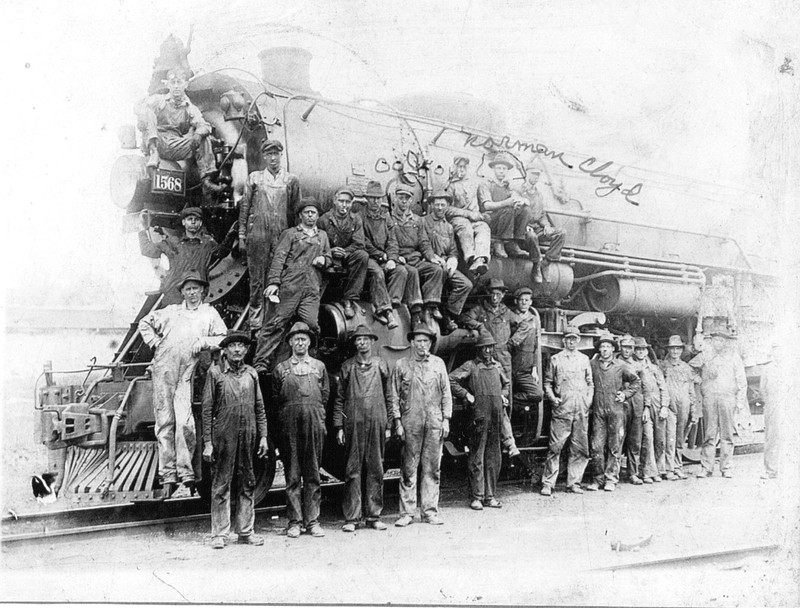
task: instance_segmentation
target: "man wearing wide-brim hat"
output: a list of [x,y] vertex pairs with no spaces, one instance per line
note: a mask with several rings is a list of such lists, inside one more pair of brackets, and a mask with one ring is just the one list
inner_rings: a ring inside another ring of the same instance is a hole
[[482,331],[476,342],[477,357],[467,362],[449,374],[450,387],[454,396],[466,402],[470,425],[468,467],[470,491],[470,507],[474,510],[482,510],[484,506],[499,509],[502,505],[496,497],[496,488],[502,461],[501,432],[503,411],[509,401],[510,381],[499,362],[493,358],[496,343],[490,332]]
[[320,464],[324,445],[326,408],[330,391],[328,375],[324,363],[308,355],[308,351],[316,334],[305,322],[297,322],[292,327],[287,337],[292,353],[290,357],[276,366],[273,373],[272,384],[273,401],[279,409],[282,441],[281,456],[283,460],[286,482],[287,517],[288,521],[287,534],[288,538],[296,538],[300,535],[301,523],[312,536],[322,538],[325,534],[318,521],[321,501],[320,478]]
[[267,457],[268,448],[266,415],[257,372],[243,361],[252,342],[248,333],[230,330],[219,345],[224,355],[219,366],[211,366],[207,377],[202,402],[203,436],[204,444],[203,459],[212,464],[211,505],[212,547],[216,549],[224,548],[231,528],[231,485],[237,489],[234,527],[239,543],[258,546],[263,544],[264,539],[254,534],[254,499],[255,477],[253,463],[253,455],[257,446],[257,457]]
[[643,402],[642,431],[640,454],[639,476],[645,484],[661,481],[666,472],[666,427],[669,408],[669,395],[661,369],[649,360],[649,345],[644,337],[635,337],[634,342],[634,355],[642,385]]
[[[386,526],[380,519],[383,507],[383,458],[388,422],[391,386],[390,372],[386,361],[372,353],[373,345],[378,338],[366,325],[359,325],[350,338],[356,350],[355,356],[345,361],[341,366],[333,414],[333,425],[336,430],[337,443],[345,447],[346,455],[345,484],[342,509],[346,520],[342,531],[353,532],[364,515],[367,527],[385,531]],[[362,475],[364,479],[364,492],[362,501]]]
[[734,447],[733,437],[735,426],[735,416],[747,408],[747,384],[744,366],[741,357],[734,351],[735,336],[726,330],[718,329],[711,332],[711,348],[709,353],[707,345],[701,353],[689,362],[690,366],[699,371],[701,378],[700,388],[702,397],[702,409],[705,428],[701,453],[701,471],[696,474],[699,479],[711,476],[714,468],[717,438],[719,435],[720,451],[719,465],[722,476],[728,478],[732,477],[732,459]]
[[298,205],[299,225],[284,231],[276,248],[267,277],[268,286],[264,293],[268,300],[275,301],[267,322],[263,325],[258,334],[254,366],[258,372],[266,371],[271,367],[272,359],[292,318],[296,316],[310,327],[314,334],[318,333],[318,317],[321,295],[323,270],[331,264],[331,253],[327,233],[316,226],[319,215],[319,203],[312,197],[305,197]]
[[669,398],[669,408],[667,416],[666,435],[666,479],[671,480],[688,478],[683,471],[683,452],[690,425],[697,422],[697,413],[698,406],[695,391],[695,374],[690,365],[681,359],[685,346],[680,335],[671,335],[668,340],[667,349],[667,357],[661,361],[660,367],[664,375]]
[[296,176],[285,171],[282,166],[283,145],[279,140],[265,139],[260,146],[265,166],[263,170],[251,172],[248,177],[239,212],[239,250],[247,254],[250,294],[250,330],[258,330],[263,322],[264,290],[266,286],[266,277],[276,247],[283,231],[294,224],[297,207],[301,199],[300,181]]
[[390,408],[395,433],[403,442],[400,487],[400,516],[394,525],[404,527],[412,523],[417,510],[417,490],[418,470],[420,470],[420,508],[422,521],[434,525],[440,525],[444,523],[438,512],[440,469],[443,441],[449,434],[449,424],[452,413],[452,398],[446,366],[442,359],[430,353],[437,336],[426,324],[416,324],[408,334],[408,339],[411,344],[411,354],[397,362],[392,373],[392,386]]
[[487,222],[489,218],[488,214],[481,213],[476,196],[476,187],[467,177],[469,158],[465,156],[456,156],[453,161],[453,167],[446,191],[451,194],[453,199],[445,215],[451,224],[461,247],[462,254],[470,270],[475,276],[479,276],[487,272],[491,254],[491,232]]
[[195,424],[191,401],[192,378],[201,351],[217,346],[228,329],[216,309],[202,302],[208,283],[198,272],[187,272],[178,283],[184,302],[152,312],[141,319],[138,327],[144,342],[154,350],[152,366],[155,431],[158,443],[159,476],[167,494],[171,494],[179,481],[183,484],[179,496],[190,494],[196,478],[193,463],[196,440]]
[[493,242],[493,255],[499,258],[514,257],[528,257],[529,253],[522,248],[528,238],[527,227],[532,215],[529,201],[518,193],[511,190],[507,178],[508,171],[515,166],[513,158],[506,152],[497,152],[488,163],[495,175],[482,183],[476,192],[480,211],[487,214]]

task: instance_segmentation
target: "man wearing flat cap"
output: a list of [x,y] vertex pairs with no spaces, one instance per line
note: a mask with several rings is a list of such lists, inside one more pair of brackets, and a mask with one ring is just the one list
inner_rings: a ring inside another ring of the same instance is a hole
[[437,335],[425,324],[417,324],[407,336],[411,346],[411,354],[397,362],[392,373],[391,412],[395,433],[403,442],[400,487],[400,516],[394,525],[398,527],[405,527],[413,523],[417,507],[417,482],[419,469],[421,478],[419,483],[420,505],[422,521],[434,525],[444,524],[438,509],[441,455],[443,444],[450,431],[449,421],[452,415],[452,398],[448,376],[444,361],[430,352]]
[[[365,237],[361,215],[351,212],[354,196],[353,191],[348,188],[341,188],[334,195],[333,208],[322,215],[318,223],[319,229],[326,232],[330,243],[333,267],[346,273],[343,289],[343,309],[346,318],[351,319],[355,316],[354,302],[359,299],[366,279],[369,256],[365,248]],[[385,307],[380,311],[382,315],[391,314],[391,306]],[[384,306],[389,305],[385,301]]]
[[277,244],[283,231],[293,225],[301,197],[300,183],[297,177],[285,171],[282,166],[283,144],[277,140],[266,139],[260,147],[266,168],[249,174],[239,212],[239,250],[247,254],[250,294],[250,329],[259,329],[263,321],[264,292],[266,276]]
[[231,527],[231,485],[236,489],[236,512],[234,516],[234,527],[239,543],[257,546],[263,544],[264,539],[254,534],[254,499],[255,477],[252,459],[257,446],[256,457],[265,458],[268,450],[266,415],[257,373],[243,361],[252,342],[249,334],[231,330],[218,345],[224,354],[219,366],[211,366],[207,375],[202,404],[203,436],[204,443],[203,459],[212,464],[211,516],[212,524],[212,548],[221,549],[225,547]]
[[176,161],[195,159],[202,183],[204,193],[209,199],[223,190],[225,186],[212,182],[212,176],[217,170],[210,139],[211,127],[204,119],[201,112],[186,96],[187,75],[182,67],[169,69],[164,83],[170,91],[166,94],[154,94],[136,104],[135,110],[142,135],[143,148],[148,157],[147,163],[148,171],[153,171],[158,167],[160,158]]
[[[351,336],[351,340],[356,350],[356,355],[342,363],[333,413],[333,425],[336,430],[336,441],[346,449],[346,463],[343,508],[345,523],[341,529],[345,532],[354,532],[362,516],[362,504],[367,528],[385,530],[386,526],[380,519],[383,506],[383,458],[391,396],[391,380],[389,368],[386,361],[372,353],[373,344],[378,338],[364,325],[359,325]],[[364,479],[364,492],[362,501],[362,474]]]
[[267,278],[266,298],[276,303],[268,320],[261,328],[258,335],[254,366],[258,372],[265,372],[271,368],[273,354],[278,347],[289,324],[295,314],[317,334],[323,270],[331,264],[330,244],[326,233],[316,226],[319,215],[319,206],[314,198],[306,197],[297,205],[301,223],[284,231],[274,253]]
[[622,359],[614,357],[616,342],[611,334],[603,334],[598,341],[599,356],[591,361],[594,389],[592,412],[592,421],[593,435],[591,441],[591,454],[593,481],[586,486],[587,490],[596,491],[602,486],[606,492],[613,492],[618,484],[625,425],[625,401],[633,396],[641,388],[641,382],[635,370]]
[[545,372],[544,389],[548,399],[552,404],[548,453],[543,471],[541,494],[547,496],[551,495],[559,473],[560,455],[567,441],[570,441],[567,477],[567,489],[573,493],[582,494],[581,483],[589,458],[588,420],[594,391],[594,382],[589,358],[578,350],[580,335],[579,328],[569,325],[564,331],[563,338],[564,349],[550,358]]
[[[641,383],[636,391],[624,401],[624,413],[625,417],[624,432],[622,439],[622,445],[626,455],[628,480],[632,485],[642,485],[643,481],[639,474],[641,466],[641,451],[644,411],[644,397]],[[616,358],[628,365],[639,375],[641,367],[641,362],[635,359],[634,354],[635,342],[634,337],[626,333],[619,341],[620,353],[616,355]]]
[[[557,262],[560,258],[565,239],[565,233],[560,229],[553,227],[546,214],[541,187],[538,183],[541,172],[536,166],[527,166],[526,171],[526,180],[521,190],[521,195],[530,201],[530,212],[531,216],[528,225],[528,236],[526,248],[530,250],[530,257],[534,264],[534,282],[543,282],[542,269],[552,262]],[[541,251],[541,244],[548,244],[548,250],[543,258]]]
[[455,156],[450,179],[446,189],[452,197],[452,201],[446,212],[446,217],[451,224],[461,247],[462,254],[469,269],[475,276],[479,276],[487,272],[490,259],[491,233],[489,226],[486,221],[489,216],[481,212],[476,197],[476,187],[467,177],[469,158],[462,156]]
[[688,478],[683,471],[683,454],[689,426],[697,422],[697,401],[695,393],[695,374],[690,365],[681,359],[685,346],[680,335],[673,335],[669,337],[667,348],[667,356],[661,363],[661,369],[664,376],[669,399],[669,406],[667,414],[666,435],[666,479],[671,480]]
[[496,489],[502,461],[501,432],[503,412],[509,401],[510,383],[499,362],[494,359],[495,340],[489,332],[483,330],[476,341],[477,357],[464,364],[449,374],[451,393],[466,403],[470,425],[468,470],[470,490],[470,507],[474,510],[483,510],[484,506],[498,509],[503,506],[496,497]]
[[195,481],[193,462],[196,440],[196,432],[191,400],[193,373],[202,350],[216,347],[228,330],[217,310],[202,301],[209,283],[197,272],[188,272],[180,279],[179,288],[183,296],[183,302],[154,311],[140,319],[138,327],[144,342],[155,351],[152,364],[154,414],[159,460],[158,471],[161,482],[169,497],[180,480],[183,485],[176,497],[190,495]]
[[446,212],[451,200],[450,194],[443,190],[435,190],[428,199],[428,207],[429,213],[421,220],[429,239],[434,256],[432,261],[444,269],[444,287],[447,294],[444,325],[447,334],[458,328],[456,321],[460,319],[465,302],[472,289],[472,282],[462,273],[458,269],[458,252],[453,228],[446,218]]
[[716,330],[711,333],[711,353],[705,350],[688,363],[700,372],[701,380],[701,388],[703,415],[705,429],[701,451],[701,470],[697,475],[698,479],[708,477],[713,474],[716,450],[717,436],[719,436],[720,450],[719,468],[723,477],[729,478],[733,476],[731,468],[734,448],[733,438],[735,426],[735,415],[747,408],[747,384],[744,366],[741,358],[734,350],[735,336],[725,330]]
[[[224,256],[230,249],[230,243],[227,238],[223,245],[218,245],[214,238],[203,230],[203,211],[197,207],[187,207],[181,211],[181,222],[184,229],[184,236],[167,236],[161,240],[153,242],[150,237],[147,212],[142,213],[143,229],[138,233],[141,254],[152,259],[161,280],[161,291],[163,295],[161,307],[181,303],[183,298],[178,285],[184,275],[191,270],[197,271],[204,280],[208,280],[209,269],[214,260]],[[167,259],[170,267],[166,272],[162,270],[160,264],[162,254]]]
[[305,322],[294,323],[287,337],[292,352],[291,357],[275,366],[272,382],[273,401],[278,407],[282,438],[281,454],[285,472],[288,527],[286,536],[296,538],[300,535],[302,523],[307,533],[315,537],[321,537],[326,534],[318,522],[321,500],[320,477],[320,463],[324,446],[326,409],[330,391],[328,375],[324,364],[307,353],[315,338],[315,334]]
[[531,218],[531,210],[529,201],[510,189],[509,183],[506,177],[514,165],[511,155],[506,152],[498,152],[488,163],[495,175],[479,185],[477,195],[480,212],[488,214],[493,243],[493,255],[499,258],[516,257],[528,257],[529,253],[522,248],[528,239],[527,228]]

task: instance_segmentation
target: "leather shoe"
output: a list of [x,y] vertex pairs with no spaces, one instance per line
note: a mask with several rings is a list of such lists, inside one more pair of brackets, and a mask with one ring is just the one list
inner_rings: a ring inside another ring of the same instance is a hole
[[542,273],[540,268],[537,264],[533,273],[533,282],[536,283],[543,283],[544,281]]
[[343,532],[347,532],[350,533],[355,532],[356,528],[356,527],[354,523],[350,523],[348,522],[343,525],[341,529]]
[[484,506],[485,506],[489,508],[502,508],[502,503],[498,500],[496,498],[492,498],[484,501]]
[[650,485],[651,484],[653,484],[654,480],[653,478],[649,477],[645,477],[642,481],[642,483]]
[[398,327],[398,324],[391,310],[385,312],[385,316],[387,320],[387,327],[390,331]]
[[404,515],[395,521],[394,525],[397,527],[405,527],[409,525],[414,523],[413,517],[408,515]]
[[470,265],[469,269],[474,275],[479,276],[485,274],[488,270],[488,266],[485,258],[479,257]]
[[634,475],[630,477],[630,483],[634,485],[642,485],[643,481],[642,479],[635,475]]
[[697,478],[707,478],[712,476],[712,473],[706,470],[702,470],[695,474],[696,479]]
[[515,445],[511,447],[510,447],[508,451],[509,458],[510,457],[515,457],[520,456],[521,452],[518,447]]
[[522,249],[519,244],[514,241],[508,241],[504,243],[505,250],[508,255],[512,257],[519,258],[529,258],[529,253]]
[[470,508],[477,511],[483,510],[483,505],[480,499],[475,499],[470,502]]
[[551,487],[547,485],[543,485],[540,491],[540,494],[544,496],[550,496],[552,495],[552,491]]
[[600,488],[599,484],[593,482],[593,483],[588,484],[585,489],[588,491],[598,491]]
[[247,536],[240,536],[237,540],[237,544],[242,544],[254,546],[260,546],[264,545],[264,539],[263,537],[251,534]]
[[370,521],[366,522],[366,527],[376,530],[383,531],[387,530],[388,526],[380,520]]
[[429,313],[432,318],[437,321],[441,321],[443,319],[443,315],[442,314],[437,306],[430,306],[429,308],[428,306]]
[[438,515],[434,515],[432,516],[424,519],[424,522],[431,525],[443,525],[444,523],[443,519],[441,519]]
[[675,476],[680,480],[684,480],[688,479],[688,476],[680,470],[676,471],[675,472]]
[[442,331],[443,335],[448,335],[452,333],[458,329],[456,322],[449,318],[448,318],[443,321],[442,326]]
[[211,543],[211,547],[214,549],[223,549],[225,546],[225,542],[223,538],[224,537],[214,537]]
[[609,483],[607,482],[604,487],[604,491],[609,492],[614,492],[616,488],[615,484],[613,483]]
[[582,487],[578,484],[573,484],[575,485],[570,486],[569,491],[576,494],[584,494],[584,491]]
[[497,258],[508,258],[506,251],[501,242],[497,241],[492,246],[492,255]]
[[288,527],[286,535],[290,538],[297,538],[301,535],[301,530],[299,525],[293,525]]
[[673,481],[674,481],[680,478],[673,472],[668,472],[665,477],[666,480]]
[[307,532],[309,534],[313,537],[325,537],[325,532],[319,523],[315,523],[308,527]]
[[727,471],[727,470],[722,472],[722,477],[727,478],[733,478],[733,475],[731,471]]
[[654,477],[653,480],[655,483],[659,483],[663,480],[662,479],[660,475],[658,475]]
[[347,319],[352,319],[355,315],[355,310],[351,301],[349,300],[344,300],[343,305],[344,314]]

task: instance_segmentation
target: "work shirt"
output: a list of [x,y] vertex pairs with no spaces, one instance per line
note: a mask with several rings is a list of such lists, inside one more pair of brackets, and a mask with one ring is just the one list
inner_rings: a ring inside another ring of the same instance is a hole
[[362,362],[356,356],[345,361],[340,370],[336,397],[333,412],[333,426],[338,429],[346,427],[350,429],[362,427],[366,421],[377,418],[381,425],[385,427],[390,413],[391,381],[389,367],[383,359],[377,356],[371,356],[368,361]]
[[664,376],[669,398],[669,409],[674,412],[678,413],[678,408],[684,408],[688,412],[690,417],[694,414],[696,406],[695,381],[695,373],[689,364],[680,359],[675,362],[668,358],[660,362],[661,369]]
[[746,404],[747,384],[744,365],[739,355],[731,351],[727,351],[718,354],[714,353],[707,355],[704,351],[690,361],[688,365],[700,370],[701,378],[701,392],[704,398],[714,395],[735,396],[738,405],[742,406]]
[[185,96],[178,103],[174,102],[170,94],[157,94],[149,96],[144,103],[153,111],[156,117],[158,136],[167,139],[184,137],[193,127],[196,135],[205,135],[211,132],[210,125],[206,122],[198,108]]
[[363,224],[360,215],[351,212],[342,218],[338,216],[334,210],[331,210],[322,215],[317,224],[318,228],[326,232],[328,236],[329,242],[331,247],[342,247],[349,254],[355,251],[365,249],[365,238]]
[[263,234],[268,238],[277,239],[283,231],[294,224],[294,218],[301,195],[299,179],[295,176],[286,172],[281,168],[275,176],[267,169],[250,173],[246,183],[245,192],[240,204],[239,221],[239,237],[248,237],[255,232],[259,236]]
[[605,413],[613,408],[622,408],[623,404],[615,401],[617,391],[622,391],[626,401],[634,396],[641,388],[641,382],[638,375],[631,366],[622,360],[613,358],[607,362],[599,358],[591,360],[591,365],[594,387],[593,407],[596,413]]
[[458,259],[458,252],[452,225],[445,219],[436,219],[431,213],[422,218],[422,223],[430,241],[432,252],[445,259],[452,258]]
[[223,361],[221,366],[214,365],[209,369],[202,409],[203,419],[203,435],[205,444],[211,442],[217,447],[223,443],[235,446],[239,438],[252,447],[257,438],[267,437],[267,424],[264,405],[256,371],[251,366],[243,364],[236,368]]
[[162,280],[162,293],[171,295],[173,300],[180,301],[178,284],[183,276],[190,271],[197,271],[204,280],[208,281],[208,273],[212,257],[221,249],[212,236],[202,232],[198,237],[181,236],[183,237],[171,236],[157,242],[151,242],[146,231],[139,231],[140,252],[146,257],[158,259],[162,254],[166,256],[169,262],[169,270]]
[[396,364],[392,374],[392,386],[390,410],[392,419],[409,418],[416,422],[420,422],[427,418],[431,421],[437,423],[452,417],[452,398],[447,370],[442,358],[429,354],[420,360],[413,356],[400,359]]
[[367,208],[362,213],[366,250],[370,258],[382,263],[389,260],[397,262],[399,251],[394,222],[388,211],[380,210],[376,213],[372,213]]
[[539,322],[537,316],[530,310],[520,313],[515,310],[509,310],[511,336],[507,344],[512,355],[512,370],[514,374],[521,373],[530,373],[536,364],[536,353],[539,331]]
[[273,396],[276,403],[280,405],[282,415],[287,414],[287,408],[298,405],[308,405],[318,407],[324,412],[330,393],[329,379],[325,366],[322,362],[307,355],[299,359],[293,354],[290,358],[278,364],[273,373]]
[[195,309],[190,309],[183,303],[169,306],[152,312],[140,320],[139,327],[142,338],[148,346],[156,349],[156,360],[170,353],[175,353],[176,356],[187,353],[191,356],[191,348],[199,338],[205,347],[217,346],[226,333],[227,329],[217,310],[208,304],[202,303]]
[[551,225],[546,215],[545,210],[542,193],[539,189],[539,185],[533,186],[527,183],[521,189],[521,194],[530,201],[531,217],[529,224],[534,226],[543,228]]
[[455,177],[451,178],[446,190],[451,195],[453,199],[446,212],[446,217],[449,221],[456,217],[463,217],[472,220],[470,216],[475,213],[481,213],[476,196],[476,187],[470,178],[459,179]]
[[[632,354],[630,358],[626,359],[620,353],[615,356],[615,359],[627,365],[641,378],[640,374],[642,363],[634,358]],[[629,401],[634,408],[639,408],[643,407],[644,399],[642,386],[640,385],[639,387],[630,398],[626,398],[626,401]]]
[[504,372],[501,364],[493,358],[488,361],[477,358],[466,362],[449,375],[450,387],[452,394],[459,399],[465,399],[468,392],[474,396],[475,400],[470,409],[474,419],[486,418],[491,407],[499,408],[503,407],[502,397],[509,398],[509,379]]
[[488,202],[495,202],[504,200],[509,198],[512,194],[508,181],[506,180],[499,182],[494,179],[488,179],[480,184],[477,191],[477,197],[479,208],[481,212],[486,212],[485,204]]
[[495,308],[492,307],[488,296],[481,304],[469,310],[465,315],[465,323],[468,329],[477,330],[483,327],[492,335],[496,342],[496,352],[508,352],[508,343],[511,337],[511,325],[512,313],[502,302]]
[[638,361],[639,365],[639,374],[642,384],[642,390],[644,406],[650,408],[652,419],[655,420],[661,407],[669,407],[669,396],[663,374],[660,368],[647,360]]
[[[553,404],[553,417],[566,417],[576,414],[587,414],[594,394],[594,383],[593,374],[589,358],[579,351],[562,350],[551,357],[545,370],[544,377],[544,392]],[[556,397],[562,401],[559,405],[555,405]]]
[[326,267],[331,264],[330,246],[327,233],[316,228],[308,233],[300,226],[285,230],[282,234],[272,260],[267,278],[267,285],[275,285],[288,284],[294,287],[298,287],[302,284],[307,284],[318,289],[321,284],[321,270],[312,265],[312,261],[319,256],[324,256]]
[[408,264],[415,266],[422,260],[432,261],[433,253],[428,235],[419,216],[409,211],[402,215],[398,210],[392,216],[395,226],[395,231],[400,255],[405,259]]

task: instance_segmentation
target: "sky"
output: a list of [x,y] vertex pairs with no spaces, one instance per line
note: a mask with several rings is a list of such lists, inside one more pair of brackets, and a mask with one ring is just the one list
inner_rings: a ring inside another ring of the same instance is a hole
[[[132,106],[145,92],[159,43],[171,32],[185,40],[191,25],[194,29],[191,62],[196,71],[233,67],[259,73],[257,52],[269,46],[298,45],[313,51],[312,86],[326,97],[341,100],[371,98],[386,101],[403,94],[435,91],[467,93],[497,105],[509,130],[626,165],[655,172],[664,180],[696,180],[695,187],[735,198],[742,212],[716,220],[726,231],[734,223],[775,223],[776,233],[797,216],[799,79],[798,6],[788,1],[715,2],[574,1],[437,2],[295,1],[169,2],[5,2],[6,139],[2,152],[7,218],[4,244],[8,253],[6,299],[13,304],[49,305],[54,297],[63,304],[117,306],[122,314],[139,306],[141,293],[158,285],[147,262],[139,256],[135,236],[122,234],[121,211],[109,201],[109,169],[120,153],[117,128],[134,122]],[[752,249],[774,248],[775,240],[750,243]]]

